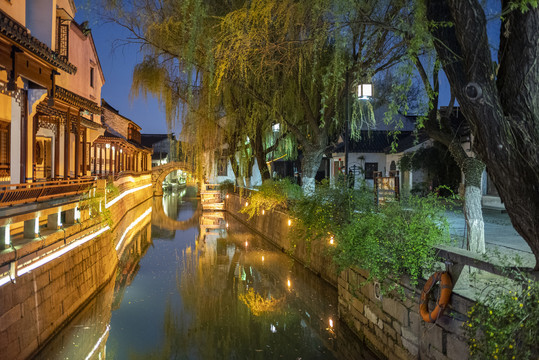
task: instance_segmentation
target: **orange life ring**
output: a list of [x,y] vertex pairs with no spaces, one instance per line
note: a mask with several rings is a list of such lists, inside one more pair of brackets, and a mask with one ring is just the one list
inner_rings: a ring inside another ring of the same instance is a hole
[[[434,323],[443,312],[449,303],[453,285],[451,278],[448,272],[435,272],[428,280],[425,285],[421,294],[420,307],[420,315],[425,322]],[[439,280],[441,289],[440,295],[437,301],[436,306],[430,313],[428,309],[428,306],[431,290]]]

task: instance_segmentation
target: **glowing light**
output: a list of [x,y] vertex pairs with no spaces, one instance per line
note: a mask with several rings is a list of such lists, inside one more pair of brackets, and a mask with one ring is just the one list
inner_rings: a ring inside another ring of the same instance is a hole
[[330,317],[329,322],[330,329],[331,328],[333,328],[334,324],[333,325],[333,321]]
[[36,217],[35,220],[35,234],[38,235],[39,233],[39,217]]
[[229,194],[227,194],[226,197],[227,200],[229,198]]
[[272,323],[270,326],[270,330],[272,333],[276,333],[277,332],[276,328]]
[[249,206],[248,205],[248,202],[245,202],[245,207]]
[[291,226],[292,222],[290,218],[288,221],[288,226]]
[[123,153],[123,149],[120,149],[120,153]]
[[265,210],[263,208],[262,213],[262,215],[265,215]]
[[263,257],[262,255],[262,261],[266,260],[265,259],[264,255]]
[[118,251],[128,232],[132,229],[148,215],[152,212],[152,207],[151,207],[148,209],[132,223],[128,226],[122,235],[122,236],[116,247],[117,252]]
[[4,244],[7,246],[9,246],[11,242],[10,241],[10,224],[4,226],[4,228],[5,233],[4,234]]
[[29,265],[19,268],[18,272],[19,276],[21,276],[57,258],[74,249],[95,238],[111,228],[107,226],[95,232],[71,243],[63,247],[49,255],[45,256]]
[[229,226],[228,221],[226,224],[226,228],[230,227]]
[[290,289],[291,285],[291,282],[288,278],[287,285]]
[[334,237],[333,234],[330,238],[329,244],[330,243],[332,246],[334,243]]
[[245,244],[246,248],[248,246],[248,242],[246,240]]
[[94,347],[90,352],[85,359],[86,360],[90,360],[93,355],[107,335],[110,330],[110,325],[107,325],[105,332],[102,335],[98,340]]
[[111,201],[107,203],[106,202],[105,208],[108,208],[117,202],[121,199],[129,194],[139,191],[152,186],[151,182],[150,184],[144,185],[137,188],[131,189],[124,192],[115,198]]
[[108,149],[110,148],[110,144],[106,143],[108,144],[105,145],[107,150]]

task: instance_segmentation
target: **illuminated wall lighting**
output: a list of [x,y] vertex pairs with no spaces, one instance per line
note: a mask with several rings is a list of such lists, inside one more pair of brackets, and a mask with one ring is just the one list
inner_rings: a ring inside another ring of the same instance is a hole
[[35,220],[35,234],[38,235],[39,235],[39,217],[36,217]]
[[129,194],[139,191],[152,186],[151,182],[150,184],[144,185],[137,188],[131,189],[124,192],[117,197],[115,198],[111,201],[107,203],[106,202],[105,208],[108,208],[117,202],[121,199]]
[[288,226],[291,226],[292,222],[290,218],[288,221]]
[[288,278],[287,285],[289,289],[291,286],[291,282]]
[[330,317],[329,322],[330,329],[331,328],[335,327],[334,326],[333,321]]
[[[71,243],[62,247],[50,254],[43,257],[38,260],[33,262],[28,265],[19,267],[17,272],[19,277],[33,270],[38,268],[76,248],[93,239],[111,228],[107,226],[97,231]],[[0,278],[0,286],[1,286],[11,281],[9,275]]]
[[8,224],[9,225],[5,225],[4,228],[5,233],[4,234],[4,245],[9,246],[11,244],[10,239],[10,225]]
[[265,215],[265,210],[263,208],[262,213],[262,215]]

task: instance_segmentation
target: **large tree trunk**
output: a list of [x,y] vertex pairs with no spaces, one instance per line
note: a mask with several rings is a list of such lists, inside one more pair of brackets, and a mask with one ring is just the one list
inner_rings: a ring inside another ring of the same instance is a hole
[[317,172],[319,168],[324,154],[323,149],[317,149],[308,147],[303,149],[303,157],[301,162],[302,172],[302,187],[304,195],[309,196],[313,194],[315,190],[315,177]]
[[[539,103],[536,98],[539,88],[539,67],[536,62],[539,57],[539,9],[532,9],[522,13],[517,10],[506,15],[502,24],[498,72],[492,61],[487,37],[485,12],[477,0],[429,0],[427,14],[430,21],[451,21],[455,25],[451,27],[440,26],[431,28],[438,41],[434,42],[444,70],[464,115],[470,123],[475,142],[476,150],[489,169],[489,174],[496,186],[515,228],[528,244],[536,257],[536,269],[539,269],[539,178]],[[505,7],[509,2],[505,0],[501,2]]]

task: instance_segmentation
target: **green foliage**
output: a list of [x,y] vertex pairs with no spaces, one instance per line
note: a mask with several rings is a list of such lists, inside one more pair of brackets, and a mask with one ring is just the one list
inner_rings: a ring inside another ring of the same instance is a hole
[[367,209],[372,212],[374,205],[372,190],[365,189],[358,191],[346,186],[344,176],[335,186],[331,186],[328,181],[323,181],[312,195],[300,197],[290,208],[291,216],[296,219],[293,229],[293,237],[299,239],[309,242],[317,240],[327,241],[332,236],[338,233],[342,227],[350,223],[355,213],[359,209]]
[[[424,270],[431,271],[437,259],[433,246],[449,242],[449,226],[444,213],[444,207],[434,195],[423,198],[410,196],[405,202],[390,202],[377,209],[372,207],[363,208],[356,211],[348,224],[341,226],[336,234],[337,247],[335,253],[335,260],[340,267],[356,266],[368,270],[370,279],[375,279],[381,282],[387,279],[396,279],[404,274],[408,274],[412,285],[416,285]],[[390,291],[397,285],[396,283],[388,288],[383,289],[384,293]]]
[[248,200],[248,206],[245,207],[240,211],[249,215],[249,219],[256,215],[260,215],[262,210],[269,211],[279,208],[286,208],[289,200],[293,201],[299,199],[302,195],[301,189],[298,185],[293,183],[288,179],[283,179],[279,180],[267,180],[256,190],[251,192],[251,194]]
[[539,334],[539,282],[530,279],[525,273],[517,271],[511,272],[517,280],[509,286],[502,286],[498,283],[475,304],[469,313],[469,320],[465,324],[466,334],[468,338],[471,359],[536,359],[539,352],[539,346],[537,342]]
[[[79,207],[81,211],[88,210],[90,219],[95,219],[108,225],[112,230],[114,223],[111,211],[105,207],[106,199],[111,199],[108,194],[105,198],[105,194],[101,192],[96,192],[95,189],[89,189],[81,198],[79,201]],[[111,194],[115,193],[116,195],[120,191],[112,184],[110,187],[108,183],[107,185],[106,192]]]
[[[374,205],[373,191],[363,185],[360,189],[352,189],[343,182],[339,182],[333,186],[326,182],[321,183],[311,196],[303,196],[296,185],[286,182],[267,181],[258,192],[253,192],[248,201],[249,205],[241,211],[252,217],[263,209],[267,210],[288,205],[289,214],[294,218],[292,233],[293,238],[301,239],[309,244],[314,241],[328,242],[331,237],[335,239],[334,258],[340,268],[356,266],[369,271],[370,278],[382,282],[387,279],[396,279],[405,274],[409,274],[412,285],[417,283],[424,270],[431,271],[437,259],[433,246],[450,242],[449,225],[445,216],[445,208],[434,195],[422,198],[412,196],[404,201],[387,203],[379,208]],[[383,290],[389,292],[397,285],[393,285]]]
[[223,195],[223,193],[231,193],[235,191],[235,185],[233,181],[229,180],[225,180],[219,184],[219,189]]

